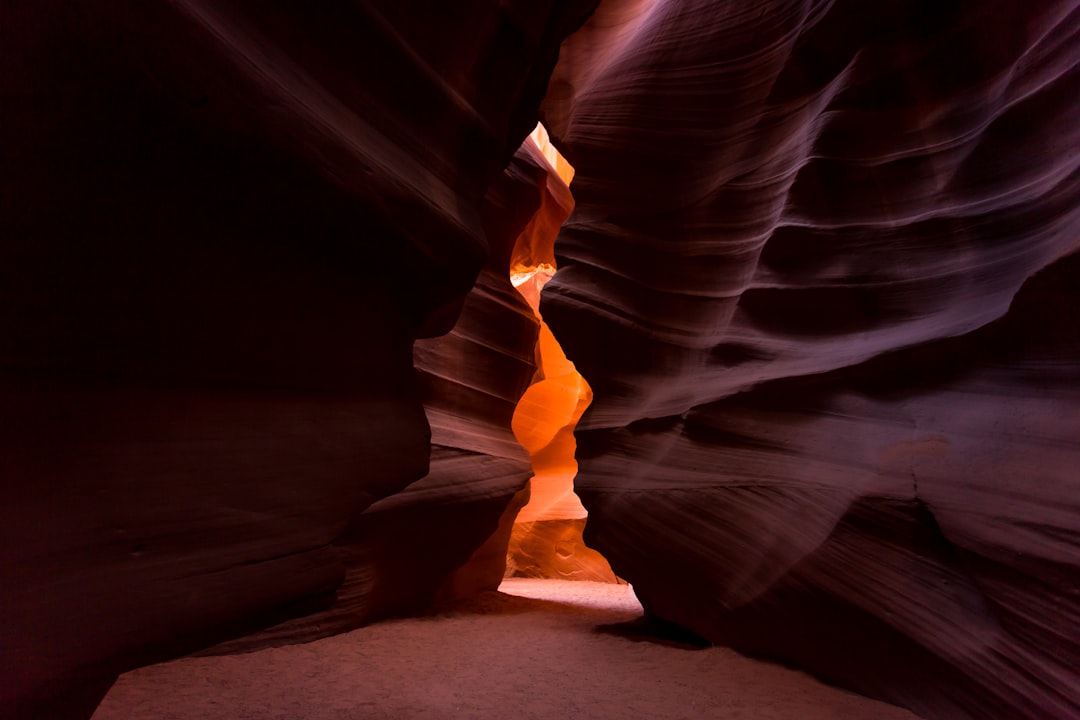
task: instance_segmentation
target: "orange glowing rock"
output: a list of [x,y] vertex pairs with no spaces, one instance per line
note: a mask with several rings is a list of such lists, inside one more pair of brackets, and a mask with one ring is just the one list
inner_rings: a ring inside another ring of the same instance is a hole
[[569,187],[575,173],[574,169],[551,143],[547,129],[539,122],[530,135],[530,139],[543,154],[549,165],[557,174],[565,186]]
[[549,142],[546,130],[539,124],[525,144],[551,170],[541,208],[519,236],[512,255],[511,280],[541,322],[536,351],[537,370],[534,380],[517,405],[511,426],[517,439],[530,454],[534,475],[530,481],[531,499],[519,513],[512,535],[508,561],[508,573],[613,581],[617,580],[602,556],[586,547],[581,535],[587,513],[572,488],[577,469],[573,430],[593,397],[589,385],[568,358],[539,313],[540,292],[555,272],[553,245],[560,228],[574,207],[568,185],[575,171]]
[[586,546],[583,539],[584,518],[579,519],[549,520],[533,522],[519,522],[514,525],[509,545],[507,575],[513,576],[616,583],[621,581],[613,573],[606,559],[597,551]]

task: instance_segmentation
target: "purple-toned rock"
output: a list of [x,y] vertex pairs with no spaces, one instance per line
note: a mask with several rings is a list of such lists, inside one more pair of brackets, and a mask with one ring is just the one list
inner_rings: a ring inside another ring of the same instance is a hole
[[1080,715],[1080,499],[1080,359],[1076,252],[1080,247],[1080,11],[1075,1],[963,3],[673,2],[608,0],[565,46],[544,106],[544,121],[575,169],[576,208],[555,245],[560,271],[544,290],[541,312],[595,393],[580,426],[577,488],[590,514],[585,537],[630,582],[651,612],[719,642],[790,662],[836,682],[937,718],[1071,718]]
[[[561,42],[591,10],[589,2],[467,2],[448,7],[384,1],[273,5],[242,0],[117,1],[7,3],[0,12],[0,152],[4,166],[0,232],[0,609],[5,629],[0,640],[0,713],[6,717],[87,717],[116,673],[328,604],[345,577],[354,577],[401,532],[397,522],[365,518],[363,512],[428,473],[431,436],[445,434],[439,420],[429,426],[421,401],[435,390],[413,370],[413,341],[449,331],[489,253],[514,239],[494,237],[484,201],[532,126]],[[426,508],[439,549],[413,589],[377,566],[372,585],[410,599],[440,583],[488,537],[523,476],[501,425],[509,399],[530,373],[528,344],[473,390],[491,399],[472,414],[481,442],[439,441]],[[484,286],[496,317],[520,315],[508,336],[488,343],[495,353],[536,332],[530,317],[507,304],[511,289]],[[430,500],[451,494],[497,505],[443,517]],[[443,373],[459,388],[478,371],[450,367]],[[503,209],[527,221],[533,197]],[[484,483],[457,486],[456,481],[480,472]],[[466,531],[446,527],[481,515]]]

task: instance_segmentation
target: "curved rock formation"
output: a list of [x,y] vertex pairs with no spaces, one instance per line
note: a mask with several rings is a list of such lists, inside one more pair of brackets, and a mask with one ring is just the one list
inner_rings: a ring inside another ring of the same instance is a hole
[[538,323],[530,307],[509,281],[513,248],[545,212],[545,199],[552,172],[525,141],[485,198],[479,210],[491,254],[468,295],[453,330],[445,336],[417,341],[412,348],[421,397],[430,426],[431,444],[429,473],[400,491],[376,501],[353,518],[332,544],[346,571],[329,607],[210,648],[208,654],[235,653],[341,633],[383,617],[422,611],[436,598],[443,600],[496,588],[503,578],[511,524],[530,494],[527,485],[531,471],[528,453],[517,441],[510,425],[518,403],[534,374]]
[[[588,14],[590,2],[468,2],[447,6],[392,1],[271,5],[245,1],[43,2],[5,4],[0,22],[3,182],[0,263],[0,456],[4,478],[0,503],[0,613],[2,617],[0,711],[5,717],[87,716],[117,671],[196,648],[330,600],[356,558],[334,545],[367,532],[374,547],[399,530],[382,500],[428,472],[429,427],[420,402],[425,391],[412,369],[413,340],[449,331],[488,253],[492,219],[483,201],[531,127],[560,43]],[[462,475],[498,474],[473,497],[491,500],[524,483],[523,458],[504,451],[510,432],[484,429],[478,442],[447,439],[436,417],[436,476],[409,496],[442,491]],[[506,398],[528,379],[531,341],[492,376],[489,427],[508,419]],[[493,529],[502,507],[470,510],[486,519],[430,563],[446,576]],[[479,291],[522,317],[514,331],[532,337],[533,319],[507,304],[513,292],[505,282]],[[476,368],[465,368],[453,378],[460,389]],[[383,585],[397,589],[408,580],[390,576]]]
[[583,542],[585,511],[572,486],[577,470],[574,429],[592,398],[591,388],[569,360],[539,313],[540,291],[555,273],[554,243],[561,226],[572,211],[574,202],[569,188],[574,170],[551,144],[545,128],[539,124],[521,148],[550,170],[538,211],[516,242],[511,261],[511,281],[531,309],[540,327],[535,347],[536,373],[518,403],[511,422],[514,435],[529,455],[533,474],[529,481],[529,498],[515,518],[504,563],[505,577],[515,576],[616,582],[607,561]]
[[[543,292],[542,313],[596,394],[579,432],[579,491],[590,513],[587,534],[655,614],[718,642],[781,659],[932,718],[1070,718],[1080,715],[1080,479],[1080,299],[1075,279],[1080,271],[1080,4],[1075,0],[880,0],[606,0],[576,35],[596,0],[469,0],[448,4],[380,0],[280,4],[241,0],[37,0],[0,8],[0,158],[0,589],[0,716],[86,717],[117,672],[305,615],[217,650],[305,638],[497,582],[529,469],[510,429],[515,402],[530,382],[538,323],[508,283],[515,239],[550,198],[552,174],[529,149],[514,155],[538,111],[574,167],[576,208],[558,243],[559,273]],[[573,444],[563,427],[534,439],[537,450]]]
[[582,30],[567,41],[544,106],[543,119],[575,169],[576,208],[556,244],[559,272],[543,292],[542,312],[596,394],[578,429],[580,471],[576,486],[590,514],[586,535],[655,614],[737,648],[785,659],[831,680],[937,718],[1068,718],[1080,715],[1080,542],[1080,406],[1075,252],[1080,248],[1080,10],[1076,2],[765,2],[606,0]]

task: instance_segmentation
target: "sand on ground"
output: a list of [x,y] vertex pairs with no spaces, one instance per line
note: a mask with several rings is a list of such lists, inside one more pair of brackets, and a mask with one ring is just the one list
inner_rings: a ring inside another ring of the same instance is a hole
[[121,676],[97,710],[93,720],[333,720],[356,719],[417,720],[689,719],[743,720],[918,720],[911,712],[823,684],[803,673],[746,657],[726,648],[708,647],[640,632],[641,608],[629,586],[588,582],[512,579],[499,589],[429,616],[381,622],[340,636],[240,655],[186,658],[140,669]]

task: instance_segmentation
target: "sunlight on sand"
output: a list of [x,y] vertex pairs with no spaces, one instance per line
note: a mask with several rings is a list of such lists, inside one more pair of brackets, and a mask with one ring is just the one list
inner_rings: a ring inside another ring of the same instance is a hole
[[584,608],[617,612],[642,613],[642,607],[629,584],[621,584],[521,578],[507,578],[499,587],[500,592],[524,598],[549,601]]

